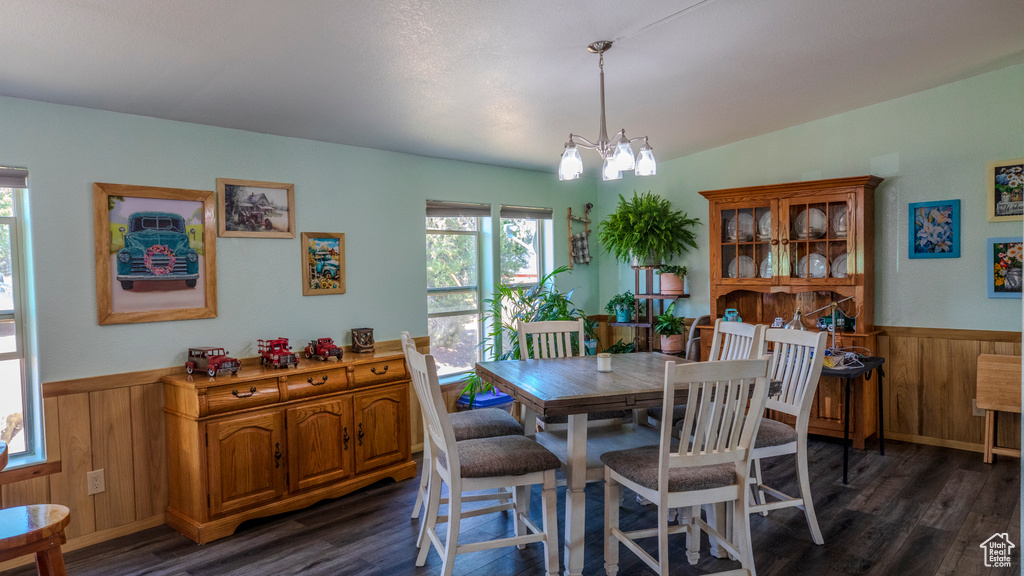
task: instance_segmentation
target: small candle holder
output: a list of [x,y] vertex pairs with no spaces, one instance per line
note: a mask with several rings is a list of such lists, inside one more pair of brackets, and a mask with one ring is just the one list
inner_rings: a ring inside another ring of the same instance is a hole
[[612,372],[611,363],[611,353],[601,353],[597,355],[597,372]]
[[374,352],[375,344],[372,328],[355,328],[351,329],[352,335],[352,344],[351,348],[353,353],[361,353]]

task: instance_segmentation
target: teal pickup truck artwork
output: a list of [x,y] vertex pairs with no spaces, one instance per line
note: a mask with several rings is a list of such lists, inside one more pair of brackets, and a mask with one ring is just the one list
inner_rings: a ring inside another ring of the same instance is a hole
[[155,281],[184,280],[187,287],[194,288],[199,277],[199,258],[197,252],[190,247],[183,216],[165,212],[145,211],[131,213],[123,248],[117,252],[117,278],[123,290],[132,290],[136,281]]

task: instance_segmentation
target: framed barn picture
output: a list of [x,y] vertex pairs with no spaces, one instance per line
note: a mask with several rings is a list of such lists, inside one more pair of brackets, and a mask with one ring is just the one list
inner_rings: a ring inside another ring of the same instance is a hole
[[986,243],[987,251],[988,275],[988,298],[1022,298],[1022,260],[1024,256],[1024,237],[1001,237],[999,238],[989,238]]
[[301,237],[301,256],[303,264],[302,278],[303,282],[303,295],[345,294],[345,238],[343,233],[330,233],[302,232]]
[[1024,159],[1016,159],[993,162],[988,165],[986,190],[989,221],[1019,221],[1024,220]]
[[960,258],[960,199],[937,202],[922,202],[909,204],[909,258]]
[[218,235],[222,237],[295,238],[294,184],[291,184],[217,178],[216,182],[218,202]]
[[98,319],[100,325],[210,318],[217,317],[217,305],[213,192],[101,183],[94,183],[94,223]]

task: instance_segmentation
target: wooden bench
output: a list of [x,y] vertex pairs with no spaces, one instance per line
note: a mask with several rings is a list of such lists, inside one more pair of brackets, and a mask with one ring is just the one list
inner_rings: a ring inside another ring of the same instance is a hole
[[994,455],[1003,455],[1021,458],[1021,449],[995,446],[997,412],[1010,412],[1020,414],[1022,410],[1021,393],[1022,379],[1021,356],[983,354],[978,357],[976,389],[977,408],[986,410],[984,450],[984,463],[994,463]]

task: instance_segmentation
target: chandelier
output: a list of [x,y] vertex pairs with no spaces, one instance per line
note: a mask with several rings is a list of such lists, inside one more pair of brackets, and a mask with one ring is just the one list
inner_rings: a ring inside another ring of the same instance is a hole
[[[577,147],[596,150],[603,160],[602,180],[616,180],[622,178],[622,172],[632,170],[639,176],[647,176],[656,174],[656,163],[647,136],[627,138],[623,129],[618,131],[613,138],[609,139],[606,126],[603,54],[612,47],[612,41],[598,41],[588,45],[588,52],[599,54],[600,80],[600,100],[601,104],[600,133],[596,143],[578,135],[570,133],[568,141],[565,145],[558,171],[559,180],[572,180],[578,178],[582,173],[584,167]],[[637,140],[645,141],[636,158],[630,143]]]

